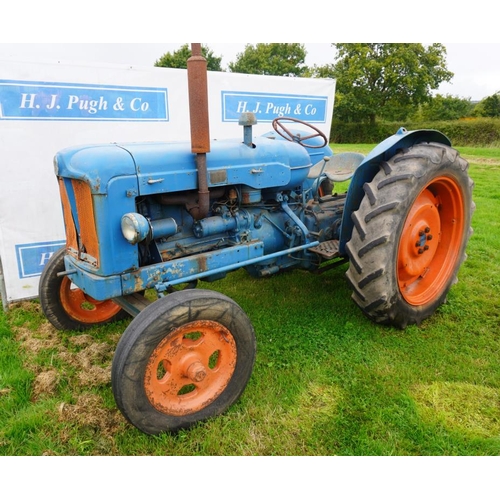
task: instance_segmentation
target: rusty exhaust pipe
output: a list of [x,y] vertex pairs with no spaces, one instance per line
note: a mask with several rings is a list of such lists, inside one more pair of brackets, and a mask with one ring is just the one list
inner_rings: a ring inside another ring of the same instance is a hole
[[202,56],[201,43],[192,43],[191,48],[192,54],[187,63],[188,85],[190,117],[191,137],[191,146],[192,152],[196,154],[196,162],[198,178],[198,205],[190,209],[190,213],[195,220],[200,220],[207,216],[209,209],[209,194],[207,176],[207,172],[206,153],[210,152],[209,118],[208,111],[207,60]]

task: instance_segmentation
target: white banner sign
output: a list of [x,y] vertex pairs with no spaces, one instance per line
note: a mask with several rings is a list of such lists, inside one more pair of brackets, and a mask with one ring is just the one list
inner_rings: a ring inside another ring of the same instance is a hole
[[[178,69],[48,63],[31,63],[0,60],[0,256],[3,281],[0,286],[4,306],[11,301],[33,298],[38,295],[38,281],[44,266],[52,254],[63,245],[65,236],[57,182],[53,170],[53,155],[64,147],[93,143],[190,140],[187,71]],[[335,80],[248,75],[219,72],[208,72],[210,139],[223,139],[243,136],[238,121],[240,114],[247,111],[255,112],[258,122],[253,130],[254,136],[270,131],[272,120],[278,116],[291,116],[313,124],[329,136],[333,109]]]

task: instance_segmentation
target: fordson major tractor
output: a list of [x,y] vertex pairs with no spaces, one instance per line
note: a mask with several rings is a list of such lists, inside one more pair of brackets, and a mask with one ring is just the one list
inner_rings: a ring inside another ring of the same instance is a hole
[[[133,317],[118,342],[112,365],[112,389],[118,407],[129,422],[148,435],[177,430],[222,413],[240,397],[251,375],[256,354],[255,332],[249,318],[238,304],[222,293],[195,287],[199,281],[211,282],[225,277],[231,271],[243,268],[253,277],[265,277],[290,268],[321,272],[348,261],[347,279],[352,289],[352,298],[364,314],[375,322],[403,328],[410,324],[419,324],[443,303],[465,257],[473,208],[471,182],[467,165],[443,134],[433,130],[399,131],[375,147],[366,157],[355,153],[333,154],[326,136],[314,126],[286,117],[275,118],[267,134],[253,138],[254,114],[245,112],[240,119],[241,133],[238,139],[213,141],[209,138],[206,60],[201,55],[201,44],[193,44],[187,70],[191,131],[191,142],[110,144],[68,148],[57,153],[54,160],[66,231],[66,247],[54,254],[42,273],[39,288],[40,303],[47,318],[57,329],[80,330],[128,316]],[[331,185],[350,178],[346,194],[336,194]]]

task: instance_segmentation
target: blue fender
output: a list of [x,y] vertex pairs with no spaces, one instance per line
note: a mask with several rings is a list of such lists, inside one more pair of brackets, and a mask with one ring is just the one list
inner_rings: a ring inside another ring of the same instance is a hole
[[340,233],[339,250],[342,255],[345,255],[345,246],[351,236],[353,225],[351,214],[358,209],[365,193],[363,187],[366,182],[370,182],[379,170],[381,162],[386,161],[393,157],[400,149],[412,147],[414,144],[425,142],[436,142],[451,146],[451,142],[445,135],[438,131],[434,130],[423,130],[407,131],[403,128],[400,128],[397,133],[389,137],[375,147],[365,158],[355,171],[350,183],[345,204]]

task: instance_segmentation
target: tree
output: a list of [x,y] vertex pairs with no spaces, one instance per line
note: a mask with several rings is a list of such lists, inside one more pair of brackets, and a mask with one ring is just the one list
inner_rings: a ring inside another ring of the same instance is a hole
[[346,121],[368,121],[373,124],[378,117],[390,120],[403,118],[410,112],[416,110],[419,105],[428,101],[431,97],[431,91],[438,88],[440,83],[451,79],[453,75],[446,67],[445,61],[446,49],[442,44],[436,43],[427,46],[416,43],[375,43],[371,44],[361,43],[339,43],[333,44],[337,50],[336,62],[333,66],[332,76],[336,78],[336,101],[334,117]]
[[500,117],[500,91],[490,96],[489,96],[484,99],[477,104],[474,114],[478,116],[487,117]]
[[437,94],[437,95],[422,105],[418,112],[415,116],[422,120],[426,121],[455,120],[466,117],[471,115],[474,106],[469,99],[466,99],[455,96],[448,95],[444,96]]
[[285,76],[303,76],[306,69],[305,63],[306,51],[303,44],[295,43],[273,43],[269,44],[261,43],[255,45],[247,44],[243,53],[238,53],[236,62],[229,64],[229,71],[238,73],[268,75]]
[[303,76],[311,78],[335,78],[334,73],[334,64],[327,64],[322,66],[314,65],[311,67],[307,67],[305,71]]
[[[187,61],[191,56],[191,47],[186,43],[177,50],[172,53],[168,52],[163,55],[155,62],[154,66],[158,67],[177,68],[187,68]],[[212,50],[206,45],[202,45],[202,54],[207,61],[207,69],[210,71],[222,71],[221,65],[222,57],[215,56]]]

